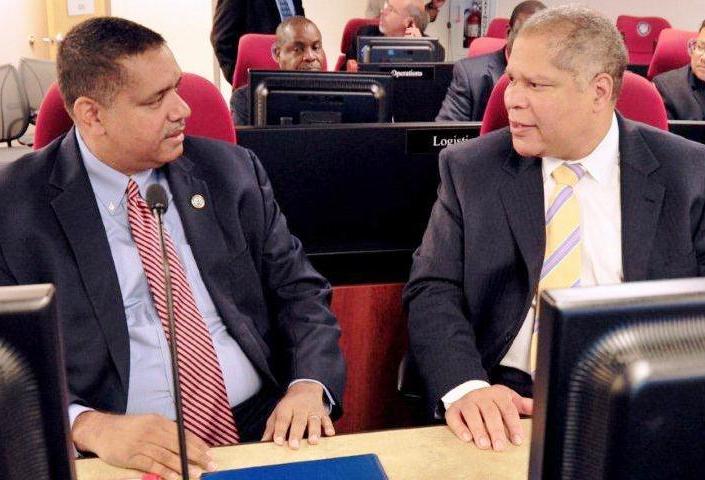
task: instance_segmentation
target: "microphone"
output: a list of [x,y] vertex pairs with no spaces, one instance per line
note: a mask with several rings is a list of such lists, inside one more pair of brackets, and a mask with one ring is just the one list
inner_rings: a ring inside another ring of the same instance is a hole
[[172,366],[172,372],[179,450],[179,454],[181,466],[181,479],[189,480],[188,459],[186,448],[185,430],[183,416],[182,399],[178,369],[178,350],[173,307],[173,293],[170,272],[165,243],[163,225],[163,216],[168,208],[168,198],[166,192],[160,184],[153,184],[148,187],[145,199],[157,222],[165,283],[165,293],[167,306],[170,343],[170,354]]

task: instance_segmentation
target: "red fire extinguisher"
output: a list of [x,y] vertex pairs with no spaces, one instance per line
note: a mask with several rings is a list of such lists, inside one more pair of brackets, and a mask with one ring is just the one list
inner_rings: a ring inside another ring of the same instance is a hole
[[464,25],[463,44],[463,48],[468,48],[474,39],[480,36],[481,24],[481,6],[474,0],[470,8],[465,10],[464,14],[465,20]]

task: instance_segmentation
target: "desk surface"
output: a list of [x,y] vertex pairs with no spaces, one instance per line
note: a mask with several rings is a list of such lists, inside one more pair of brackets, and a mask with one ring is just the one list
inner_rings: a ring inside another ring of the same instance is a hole
[[[295,451],[268,443],[258,443],[214,449],[214,457],[221,470],[229,469],[369,453],[377,453],[390,480],[401,479],[411,480],[432,478],[473,480],[490,478],[494,480],[527,479],[529,457],[530,419],[522,420],[527,440],[519,447],[510,447],[507,451],[500,453],[479,450],[474,445],[461,443],[446,426],[440,426],[345,435],[322,439],[319,445],[311,447],[304,443],[299,451]],[[97,459],[77,460],[76,467],[78,480],[122,480],[140,478],[138,473],[109,466]]]

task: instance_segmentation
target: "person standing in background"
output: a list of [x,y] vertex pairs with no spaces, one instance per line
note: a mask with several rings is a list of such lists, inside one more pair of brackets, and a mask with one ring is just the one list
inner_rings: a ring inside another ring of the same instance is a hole
[[244,34],[253,33],[273,34],[282,20],[295,15],[304,16],[302,0],[218,0],[216,6],[211,34],[211,43],[221,69],[227,81],[232,83],[232,79],[236,60],[239,40]]

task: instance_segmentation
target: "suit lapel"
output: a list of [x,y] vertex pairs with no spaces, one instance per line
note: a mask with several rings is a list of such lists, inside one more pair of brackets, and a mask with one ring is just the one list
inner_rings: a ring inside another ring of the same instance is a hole
[[543,185],[540,159],[520,157],[513,150],[503,167],[507,175],[507,180],[500,192],[507,217],[514,236],[528,269],[530,281],[530,292],[536,289],[543,261],[545,246],[545,230]]
[[121,293],[108,241],[92,188],[82,161],[73,128],[65,137],[59,150],[58,159],[50,178],[50,183],[62,191],[50,203],[65,234],[76,261],[83,285],[91,302],[95,316],[103,331],[110,354],[117,368],[125,397],[127,393],[129,373],[129,338]]
[[660,165],[638,132],[631,123],[618,117],[620,129],[620,178],[622,229],[622,261],[625,281],[647,280],[649,254],[651,252],[666,188],[648,177]]
[[[177,208],[187,238],[203,281],[224,322],[232,335],[250,359],[270,380],[275,381],[263,352],[257,340],[257,330],[250,317],[239,313],[233,294],[238,287],[232,283],[234,265],[229,261],[237,252],[241,252],[247,248],[244,238],[234,234],[228,243],[213,210],[214,197],[210,194],[207,183],[196,175],[193,162],[183,155],[179,160],[168,165],[165,170],[173,198],[173,204]],[[195,195],[201,195],[205,200],[205,208],[195,208],[191,202]],[[232,225],[230,231],[237,231],[240,226]]]

